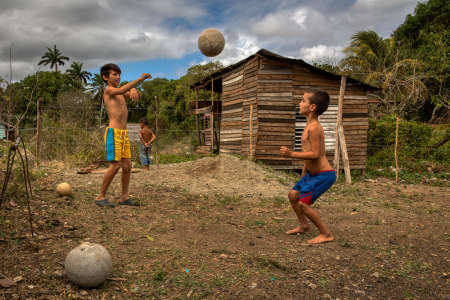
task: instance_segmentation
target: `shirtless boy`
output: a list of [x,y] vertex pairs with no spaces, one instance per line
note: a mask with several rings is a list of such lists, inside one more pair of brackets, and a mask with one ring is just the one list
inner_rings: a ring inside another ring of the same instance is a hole
[[300,114],[306,116],[307,124],[303,132],[301,141],[302,148],[302,152],[293,152],[286,147],[282,146],[280,150],[281,155],[304,160],[304,166],[302,171],[301,178],[295,185],[288,195],[292,207],[299,221],[299,226],[286,232],[288,234],[307,233],[310,228],[306,217],[319,229],[320,233],[318,236],[308,241],[308,243],[313,244],[328,242],[333,241],[334,238],[325,225],[316,211],[310,205],[314,203],[317,198],[332,186],[336,179],[336,175],[326,158],[324,138],[324,132],[318,118],[321,114],[327,110],[329,103],[329,96],[326,92],[315,90],[307,90],[304,95],[299,105],[300,109]]
[[151,153],[151,146],[156,137],[152,130],[149,128],[147,119],[143,118],[140,121],[140,126],[139,137],[141,142],[140,147],[140,159],[141,163],[145,170],[149,170],[149,166],[151,163],[151,161],[149,157],[149,153]]
[[139,100],[139,93],[134,87],[145,80],[151,78],[151,74],[143,73],[140,78],[119,87],[121,71],[117,65],[113,64],[106,64],[101,69],[101,75],[103,80],[107,85],[103,95],[107,113],[109,118],[109,127],[106,129],[104,138],[106,146],[107,159],[110,163],[109,167],[105,173],[99,195],[95,199],[96,204],[103,207],[114,207],[114,204],[110,202],[106,198],[106,193],[109,186],[117,172],[122,168],[122,194],[118,203],[122,205],[138,206],[138,203],[129,198],[128,189],[131,171],[131,155],[130,144],[127,132],[127,124],[128,110],[126,104],[125,97],[128,97],[135,101]]

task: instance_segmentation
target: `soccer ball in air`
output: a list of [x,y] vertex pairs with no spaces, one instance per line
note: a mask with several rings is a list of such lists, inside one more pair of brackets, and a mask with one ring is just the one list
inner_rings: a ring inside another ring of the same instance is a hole
[[219,55],[222,51],[224,49],[225,41],[224,37],[221,32],[214,28],[205,29],[201,34],[198,39],[198,46],[200,50],[205,56],[212,57]]

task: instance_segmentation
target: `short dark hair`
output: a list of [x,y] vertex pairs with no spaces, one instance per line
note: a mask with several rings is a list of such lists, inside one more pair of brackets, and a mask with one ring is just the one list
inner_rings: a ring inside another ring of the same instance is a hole
[[103,78],[103,76],[107,78],[108,78],[111,70],[115,71],[120,74],[121,74],[121,70],[119,66],[113,63],[108,63],[101,67],[100,71],[100,75],[101,75],[103,81],[106,83],[107,81],[106,82]]
[[319,90],[309,89],[304,92],[304,94],[312,94],[309,98],[310,104],[315,104],[316,106],[316,112],[317,116],[319,116],[325,112],[328,108],[330,100],[329,94],[327,92]]
[[149,125],[148,120],[145,118],[141,118],[139,122],[142,123],[147,126]]

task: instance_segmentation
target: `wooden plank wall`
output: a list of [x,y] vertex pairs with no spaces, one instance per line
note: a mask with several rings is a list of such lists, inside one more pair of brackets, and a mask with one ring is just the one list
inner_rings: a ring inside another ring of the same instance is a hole
[[258,133],[258,119],[257,96],[257,76],[259,65],[259,57],[255,57],[244,64],[243,73],[244,77],[242,94],[243,98],[242,125],[242,134],[241,155],[245,156],[249,156],[250,144],[250,106],[252,105],[252,150],[251,156],[254,157]]
[[293,101],[293,92],[292,69],[290,64],[277,62],[260,57],[260,67],[257,76],[258,126],[258,138],[256,148],[255,158],[267,164],[279,169],[288,168],[292,168],[291,160],[280,156],[279,150],[281,146],[286,146],[292,149],[294,145],[295,123],[295,104]]
[[[347,83],[344,100],[343,111],[343,124],[350,161],[350,167],[353,169],[361,169],[365,168],[367,148],[368,110],[368,100],[367,93],[359,87]],[[325,90],[330,94],[330,108],[337,106],[340,84],[339,80],[333,79],[321,74],[313,73],[308,69],[294,65],[292,78],[293,86],[293,97],[296,103],[302,99],[304,91],[311,88]],[[334,157],[334,147],[330,147],[330,142],[327,140],[327,157],[331,163]],[[327,119],[332,122],[333,117],[329,115],[321,118],[324,122]],[[304,164],[300,161],[293,161],[293,164],[300,167]],[[327,136],[332,139],[331,132]],[[332,127],[331,123],[325,126]]]
[[244,91],[243,83],[244,65],[225,74],[222,78],[222,112],[220,128],[220,144],[219,151],[223,153],[236,153],[240,154],[242,141],[242,132],[243,124],[242,120],[243,108],[243,89]]

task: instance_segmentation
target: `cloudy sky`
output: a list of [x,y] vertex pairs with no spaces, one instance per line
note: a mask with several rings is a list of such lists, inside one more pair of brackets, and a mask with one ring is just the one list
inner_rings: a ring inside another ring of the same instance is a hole
[[177,78],[185,73],[189,66],[208,61],[197,49],[197,38],[205,28],[214,27],[223,32],[226,42],[225,50],[215,58],[227,65],[238,61],[263,48],[287,56],[301,58],[310,62],[326,59],[337,60],[342,57],[341,49],[348,44],[352,34],[357,31],[371,29],[387,38],[393,30],[404,21],[406,14],[412,13],[418,1],[414,0],[247,0],[212,1],[174,0],[40,0],[0,0],[0,77],[9,80],[9,54],[12,46],[13,81],[17,81],[39,70],[48,70],[48,66],[37,65],[46,48],[56,44],[62,53],[73,61],[83,62],[86,69],[97,73],[103,63],[116,62],[122,67],[124,81],[134,79],[144,72],[149,72],[155,77]]

